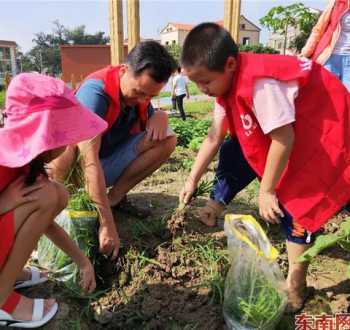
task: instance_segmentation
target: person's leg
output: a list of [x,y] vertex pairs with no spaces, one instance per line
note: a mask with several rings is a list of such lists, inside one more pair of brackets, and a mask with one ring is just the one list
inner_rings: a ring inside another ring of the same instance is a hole
[[[14,222],[14,232],[15,236],[13,245],[0,272],[0,307],[4,304],[6,300],[11,293],[18,274],[21,272],[31,253],[34,249],[39,239],[46,231],[56,216],[65,206],[67,202],[58,191],[56,184],[48,180],[45,185],[40,189],[32,193],[36,200],[33,202],[25,204],[19,207],[13,212]],[[32,316],[33,299],[22,297],[12,314],[15,319],[30,320]],[[49,311],[55,302],[51,299],[45,302],[44,316]]]
[[175,113],[177,105],[176,104],[176,97],[172,97],[171,99],[172,103],[172,109]]
[[[176,136],[171,136],[161,141],[147,141],[146,137],[143,133],[138,139],[137,144],[134,145],[133,150],[125,151],[124,154],[131,152],[129,159],[131,160],[122,172],[119,177],[113,178],[111,179],[112,176],[107,175],[106,181],[112,184],[113,186],[109,193],[110,204],[112,207],[117,205],[133,187],[160,167],[170,156],[176,146]],[[106,174],[107,168],[106,170],[103,161],[101,162]],[[115,159],[115,163],[119,160]]]
[[186,120],[186,116],[183,106],[183,101],[186,95],[185,94],[181,94],[183,95],[176,96],[176,100],[178,107],[179,110],[181,115],[182,120]]
[[303,308],[307,295],[307,289],[306,276],[309,263],[303,262],[298,262],[298,258],[307,250],[314,239],[314,235],[307,231],[300,225],[293,221],[292,216],[282,207],[285,216],[281,220],[281,225],[287,237],[286,245],[287,249],[289,266],[288,275],[286,280],[288,293],[288,310],[291,312],[295,312]]
[[214,181],[214,187],[206,206],[199,210],[199,216],[201,221],[208,226],[213,226],[216,224],[217,218],[228,204],[230,203],[237,193],[244,189],[248,184],[256,178],[256,175],[246,160],[240,146],[237,138],[225,140],[220,149],[219,157],[219,161]]

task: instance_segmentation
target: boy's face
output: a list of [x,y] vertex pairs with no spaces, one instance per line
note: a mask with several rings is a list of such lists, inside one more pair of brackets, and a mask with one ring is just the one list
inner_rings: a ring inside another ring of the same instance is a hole
[[149,102],[153,96],[157,96],[162,88],[164,87],[165,83],[159,83],[152,79],[152,78],[147,72],[147,70],[143,72],[139,75],[135,76],[130,67],[126,65],[122,65],[120,71],[120,86],[121,92],[123,99],[128,106],[134,106],[140,103],[145,102]]
[[184,72],[189,78],[191,80],[196,83],[199,89],[204,93],[210,96],[223,96],[230,90],[232,82],[232,77],[234,72],[236,68],[236,60],[232,57],[228,57],[224,70],[225,71],[211,71],[205,66],[184,67]]

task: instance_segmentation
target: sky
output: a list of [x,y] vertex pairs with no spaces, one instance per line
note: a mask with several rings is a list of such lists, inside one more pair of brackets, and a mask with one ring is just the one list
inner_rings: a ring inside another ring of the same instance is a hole
[[[38,32],[51,33],[53,28],[52,22],[58,19],[60,23],[69,28],[73,28],[80,25],[85,25],[87,33],[94,33],[98,31],[104,31],[109,36],[108,9],[108,0],[62,0],[58,1],[42,0],[24,0],[20,1],[14,0],[0,0],[0,40],[8,40],[15,41],[25,53],[33,46],[32,40]],[[169,22],[195,24],[206,21],[217,21],[223,19],[224,0],[140,0],[140,33],[143,38],[159,38],[159,31]],[[297,1],[281,0],[242,0],[241,14],[260,27],[259,21],[272,7],[280,5],[284,6],[289,4],[301,2],[310,7],[323,10],[329,0],[301,0]],[[268,31],[263,28],[259,41],[266,44],[268,37]],[[124,2],[124,12],[126,7]]]

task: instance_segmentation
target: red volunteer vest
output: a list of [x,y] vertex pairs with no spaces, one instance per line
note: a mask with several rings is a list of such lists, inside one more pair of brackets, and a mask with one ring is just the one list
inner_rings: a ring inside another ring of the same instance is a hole
[[271,140],[268,135],[264,135],[253,113],[253,91],[254,81],[259,78],[271,78],[282,81],[299,80],[299,94],[295,101],[296,119],[294,124],[295,140],[292,153],[285,170],[277,186],[276,191],[279,200],[282,204],[292,215],[297,223],[301,224],[309,231],[315,232],[334,215],[350,198],[350,119],[349,115],[350,95],[340,81],[333,75],[316,63],[299,59],[295,57],[279,55],[263,55],[240,53],[238,60],[238,67],[229,96],[217,99],[218,103],[225,107],[231,134],[236,134],[242,147],[245,157],[257,174],[262,177]]
[[[108,95],[109,99],[109,105],[107,113],[104,119],[108,122],[108,128],[110,128],[116,121],[119,118],[121,110],[120,105],[120,81],[119,72],[120,66],[107,66],[107,67],[92,73],[85,78],[85,80],[92,79],[102,80],[104,83],[104,92]],[[138,105],[139,119],[131,129],[129,133],[135,134],[141,131],[145,130],[148,117],[148,111],[149,103],[142,103]]]
[[349,9],[349,0],[336,0],[329,19],[328,25],[325,31],[321,37],[313,54],[312,53],[312,58],[313,60],[317,60],[319,56],[323,51],[323,50],[331,44],[331,39],[332,41],[333,34],[336,29],[338,24],[340,24],[340,21],[343,16]]

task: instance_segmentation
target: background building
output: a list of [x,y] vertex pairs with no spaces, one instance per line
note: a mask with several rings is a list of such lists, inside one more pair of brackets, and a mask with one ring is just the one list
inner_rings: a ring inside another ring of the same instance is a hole
[[16,50],[17,46],[16,42],[12,41],[10,41],[0,40],[0,86],[4,86],[4,78],[6,74],[10,74],[12,76],[16,75],[17,71],[16,64]]
[[[194,26],[190,24],[177,23],[173,23],[169,22],[160,32],[161,42],[162,45],[167,45],[176,44],[182,46],[186,37],[189,32]],[[248,45],[255,45],[259,44],[260,37],[260,33],[261,29],[253,23],[246,18],[245,16],[241,15],[240,19],[240,23],[239,44]],[[223,21],[218,21],[217,24],[223,25]]]

